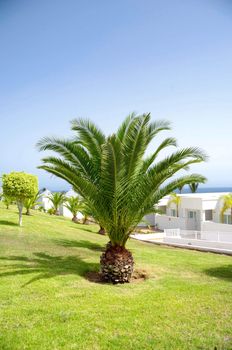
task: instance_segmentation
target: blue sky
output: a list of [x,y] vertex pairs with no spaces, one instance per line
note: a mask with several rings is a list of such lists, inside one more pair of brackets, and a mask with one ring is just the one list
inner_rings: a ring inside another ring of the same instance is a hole
[[70,136],[69,121],[77,116],[92,118],[107,133],[113,132],[128,113],[135,111],[139,113],[151,112],[153,119],[169,119],[172,123],[173,131],[163,136],[173,135],[177,137],[180,146],[198,146],[204,149],[211,158],[208,163],[195,166],[192,170],[204,174],[208,179],[208,186],[232,186],[232,136],[232,3],[228,0],[139,0],[119,0],[115,1],[103,0],[52,0],[46,1],[0,0],[0,119],[1,123],[0,150],[0,174],[14,170],[38,174],[40,185],[53,189],[70,188],[65,183],[36,168],[40,163],[41,153],[37,152],[35,145],[40,137],[51,135]]

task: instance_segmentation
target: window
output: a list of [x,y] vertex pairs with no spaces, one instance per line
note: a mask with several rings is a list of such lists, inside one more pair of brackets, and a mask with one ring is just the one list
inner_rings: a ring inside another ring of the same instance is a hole
[[171,216],[175,216],[173,217],[178,216],[176,214],[176,210],[175,209],[171,209]]
[[224,223],[227,224],[231,224],[231,216],[229,215],[224,215]]
[[205,210],[205,220],[208,221],[212,221],[213,219],[213,211],[211,210]]
[[196,219],[196,211],[188,211],[188,218],[193,219],[197,220]]

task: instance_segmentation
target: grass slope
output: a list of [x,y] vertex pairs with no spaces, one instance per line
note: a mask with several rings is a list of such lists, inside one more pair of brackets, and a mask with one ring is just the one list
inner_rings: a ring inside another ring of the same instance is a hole
[[51,217],[45,214],[33,213],[31,217],[23,216],[24,228],[17,227],[17,216],[16,209],[7,210],[0,206],[0,350],[44,349],[48,350],[97,349],[137,349],[141,350],[158,349],[232,349],[232,259],[227,256],[156,246],[130,240],[128,246],[134,255],[137,268],[147,269],[151,277],[145,282],[114,286],[89,282],[85,277],[86,272],[98,270],[99,256],[107,238],[96,234],[98,227],[79,225],[61,217]]

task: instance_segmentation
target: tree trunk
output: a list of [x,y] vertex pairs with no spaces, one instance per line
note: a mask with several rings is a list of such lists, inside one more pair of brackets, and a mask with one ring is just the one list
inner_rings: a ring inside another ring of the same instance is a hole
[[17,202],[18,209],[19,213],[19,226],[22,226],[22,218],[23,206],[23,202]]
[[29,207],[26,211],[26,215],[31,215],[30,212],[30,211]]
[[56,209],[55,211],[55,215],[59,216],[60,215],[59,210],[60,209]]
[[104,235],[106,234],[106,230],[105,232],[104,226],[103,228],[100,224],[100,228],[98,232],[99,234]]
[[74,223],[78,223],[78,219],[76,215],[74,215],[72,219],[72,220]]
[[88,224],[88,216],[84,216],[83,223],[84,224]]
[[125,248],[120,246],[114,246],[110,243],[108,243],[105,250],[101,256],[100,260],[100,264],[101,268],[100,271],[103,281],[110,282],[114,284],[123,283],[129,282],[133,273],[134,263],[132,254]]

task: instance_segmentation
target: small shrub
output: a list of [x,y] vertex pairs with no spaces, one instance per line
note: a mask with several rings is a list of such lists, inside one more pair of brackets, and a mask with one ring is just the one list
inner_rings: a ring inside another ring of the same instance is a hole
[[47,210],[47,213],[50,215],[55,215],[56,211],[54,208],[51,208]]

